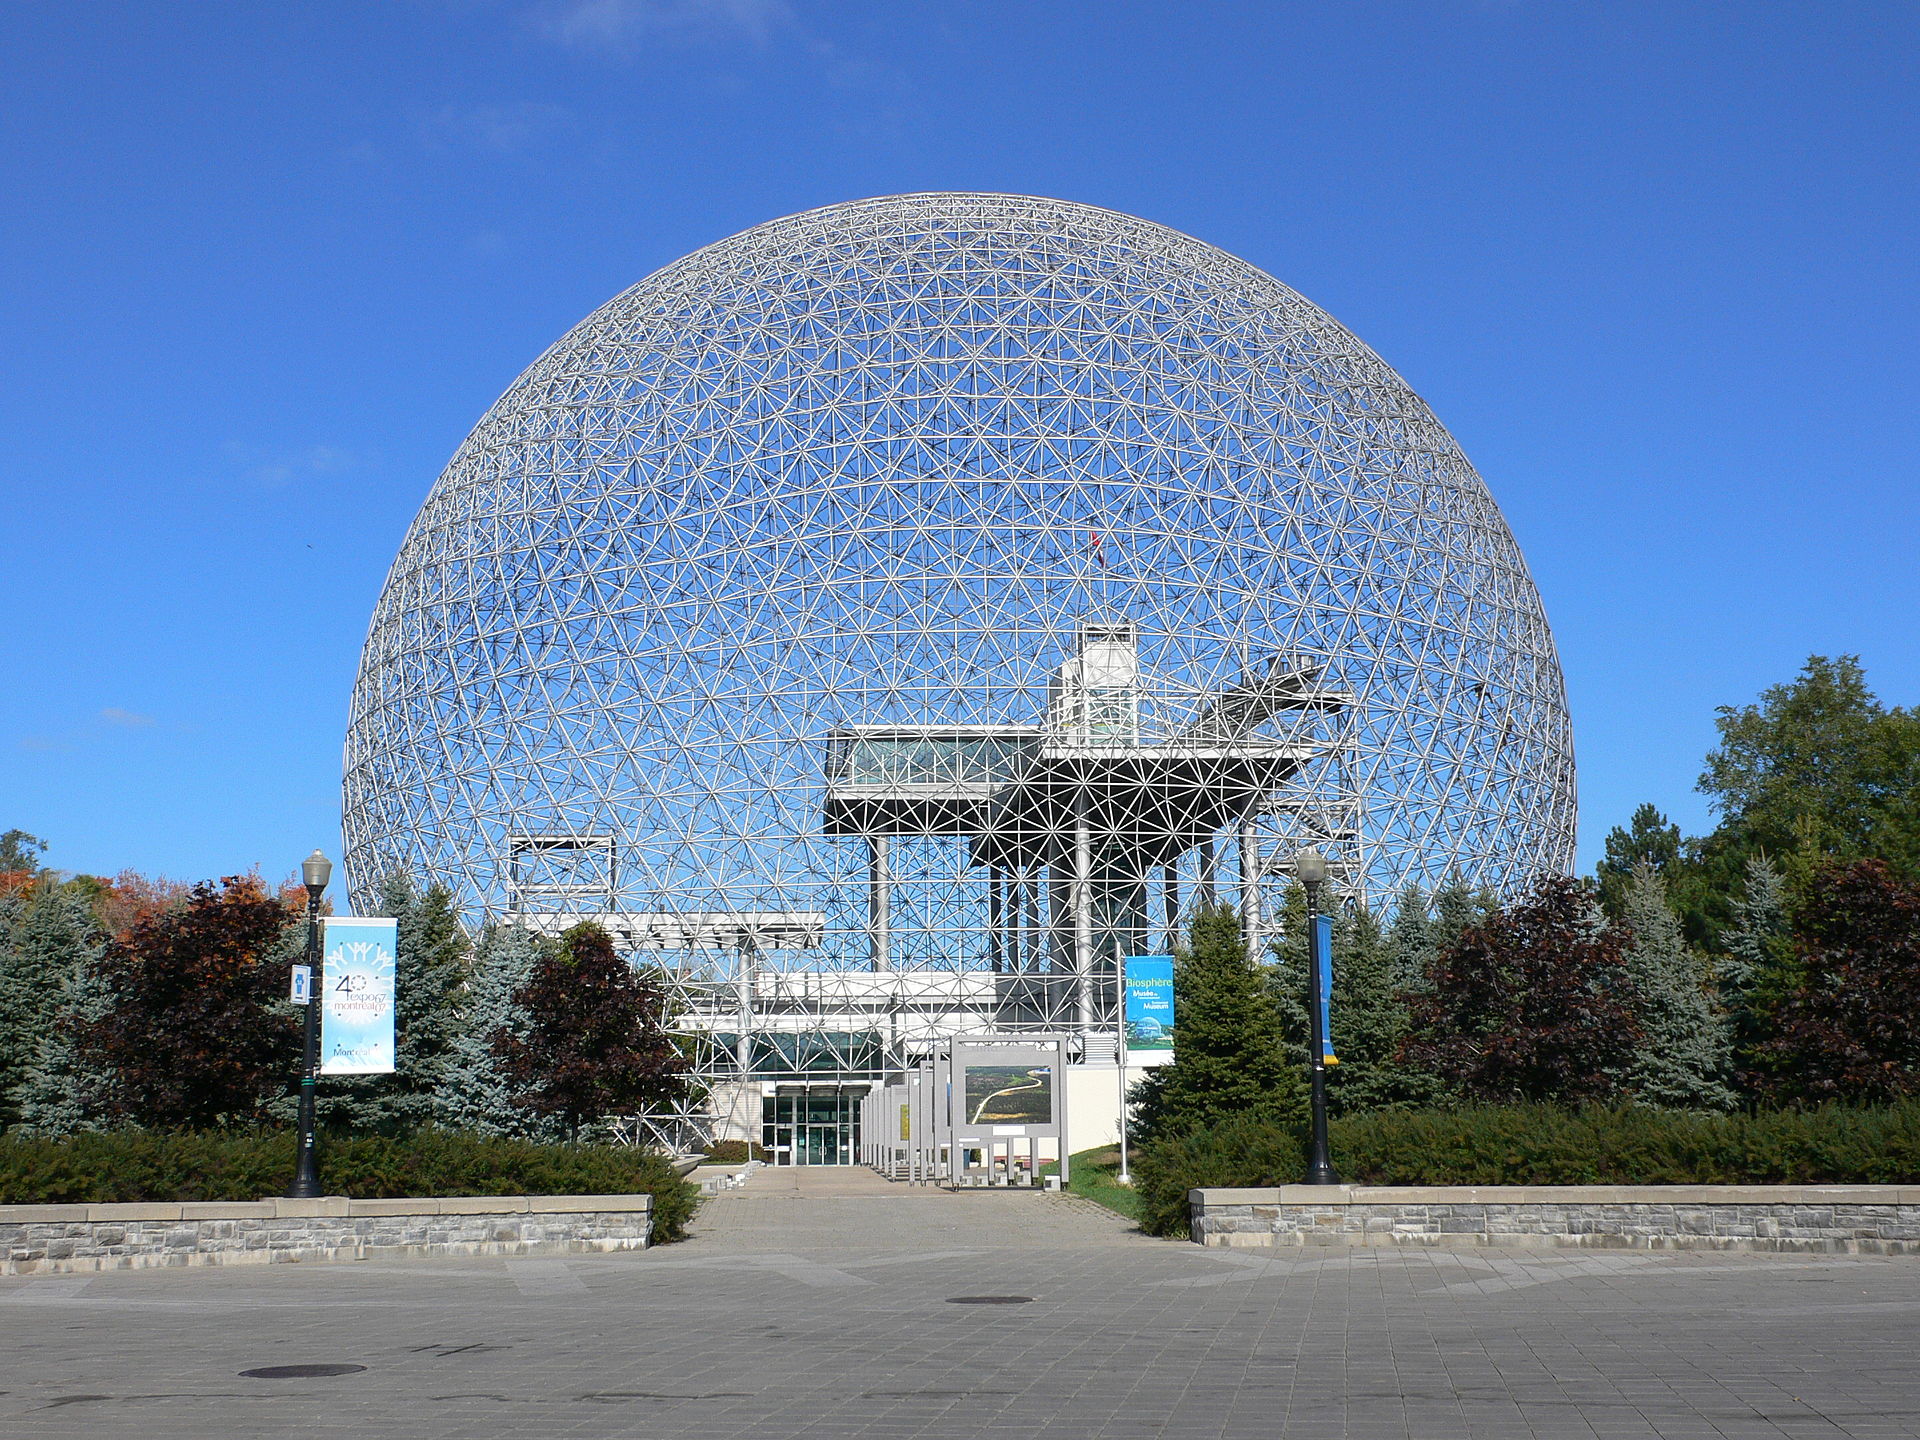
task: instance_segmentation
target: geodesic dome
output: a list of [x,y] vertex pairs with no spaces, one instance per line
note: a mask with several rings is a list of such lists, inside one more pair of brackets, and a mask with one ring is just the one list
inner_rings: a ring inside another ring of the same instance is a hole
[[[1043,964],[1059,945],[979,939],[1037,914],[1067,864],[1128,873],[1104,892],[1134,919],[1264,881],[1303,843],[1326,849],[1347,892],[1379,902],[1408,882],[1511,886],[1573,862],[1575,776],[1561,675],[1543,610],[1518,548],[1483,483],[1425,403],[1334,319],[1253,266],[1168,228],[1086,205],[996,194],[924,194],[844,203],[763,224],[670,264],[588,316],[518,378],[462,444],[415,518],[377,604],[354,692],[344,767],[346,868],[357,905],[391,868],[446,882],[469,913],[609,911],[691,931],[721,916],[789,917],[809,966]],[[1124,771],[1134,812],[1069,852],[1005,840],[1008,826],[1088,825],[1093,790]],[[1195,796],[1233,764],[1232,798],[1210,808]]]

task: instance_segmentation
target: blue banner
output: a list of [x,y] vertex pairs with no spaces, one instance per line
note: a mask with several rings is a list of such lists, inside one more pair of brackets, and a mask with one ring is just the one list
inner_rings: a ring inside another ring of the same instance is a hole
[[1133,1051],[1171,1051],[1173,1047],[1174,1001],[1173,957],[1165,955],[1127,957],[1124,961],[1124,1020],[1127,1046]]
[[1319,1009],[1320,1031],[1318,1038],[1325,1064],[1339,1064],[1331,1042],[1332,968],[1331,956],[1333,921],[1329,915],[1316,915],[1312,929],[1312,944],[1319,995]]
[[394,919],[336,917],[324,919],[320,1073],[326,1075],[383,1074],[395,1071],[395,990],[397,923]]

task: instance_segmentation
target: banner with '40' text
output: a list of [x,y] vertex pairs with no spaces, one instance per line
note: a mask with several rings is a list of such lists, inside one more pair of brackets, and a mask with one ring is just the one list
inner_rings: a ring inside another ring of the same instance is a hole
[[320,1074],[343,1075],[392,1073],[395,1068],[395,993],[397,922],[389,918],[330,917],[324,920]]

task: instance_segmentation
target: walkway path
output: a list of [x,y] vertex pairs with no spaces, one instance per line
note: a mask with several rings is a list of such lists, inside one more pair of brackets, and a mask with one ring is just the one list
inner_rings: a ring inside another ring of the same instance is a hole
[[[986,1436],[1072,1440],[1625,1440],[1629,1437],[1909,1439],[1920,1434],[1920,1260],[1604,1252],[1295,1251],[1268,1258],[1148,1239],[1082,1200],[1038,1192],[918,1190],[855,1171],[760,1171],[746,1189],[714,1198],[686,1243],[628,1256],[273,1266],[0,1280],[0,1436],[8,1440],[307,1440],[612,1440],[966,1440]],[[337,1379],[245,1380],[240,1370],[299,1361],[367,1366]],[[954,1303],[1028,1296],[1021,1304]]]

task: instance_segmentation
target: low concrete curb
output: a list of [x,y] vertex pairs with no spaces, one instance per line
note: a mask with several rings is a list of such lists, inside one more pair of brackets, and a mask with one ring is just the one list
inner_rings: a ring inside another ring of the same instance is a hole
[[228,1202],[0,1206],[0,1275],[84,1273],[131,1268],[461,1255],[516,1255],[645,1249],[650,1239],[652,1196],[644,1195],[462,1197],[362,1200],[335,1197]]
[[1376,1187],[1344,1186],[1190,1190],[1193,1240],[1214,1247],[1360,1246],[1543,1247],[1736,1250],[1890,1254],[1920,1253],[1920,1186],[1734,1186]]

